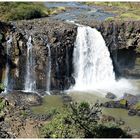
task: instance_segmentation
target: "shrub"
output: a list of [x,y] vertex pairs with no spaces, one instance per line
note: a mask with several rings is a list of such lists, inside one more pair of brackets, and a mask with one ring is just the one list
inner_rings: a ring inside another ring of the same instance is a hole
[[91,107],[88,103],[83,102],[82,104],[73,103],[68,107],[66,108],[65,112],[57,114],[48,124],[43,126],[41,129],[40,133],[41,137],[46,138],[115,138],[130,137],[120,128],[116,126],[106,126],[99,123],[99,117],[101,113],[101,111],[100,107],[98,103]]
[[50,10],[46,8],[42,3],[28,2],[1,2],[0,7],[0,19],[8,21],[11,20],[21,20],[25,19],[29,20],[27,19],[39,18],[43,17],[48,16],[49,11]]
[[117,126],[108,126],[108,127],[104,125],[101,124],[97,126],[94,131],[96,132],[96,138],[131,138],[131,136],[129,135],[120,128]]
[[4,92],[4,87],[5,89],[4,84],[0,83],[0,94],[3,90]]
[[5,105],[5,100],[2,100],[0,97],[0,112],[4,109]]

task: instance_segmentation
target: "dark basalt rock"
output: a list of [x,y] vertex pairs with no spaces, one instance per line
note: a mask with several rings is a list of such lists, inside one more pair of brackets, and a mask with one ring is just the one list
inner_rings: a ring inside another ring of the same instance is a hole
[[134,138],[138,138],[139,140],[140,136],[140,132],[137,130],[132,130],[128,133],[133,136],[131,137]]
[[128,112],[128,115],[131,116],[135,116],[137,113],[138,112],[134,109],[130,109]]
[[73,100],[72,99],[70,96],[66,95],[63,95],[65,96],[62,96],[62,99],[64,103],[69,103]]
[[[35,65],[33,66],[33,70],[36,76],[35,75],[36,83],[36,88],[46,90],[47,78],[48,58],[48,51],[47,44],[51,45],[50,46],[51,52],[51,86],[51,90],[61,90],[68,89],[74,82],[73,83],[72,72],[73,72],[72,59],[74,44],[76,36],[76,26],[72,24],[67,23],[53,20],[49,19],[38,19],[36,20],[17,22],[16,25],[17,28],[26,40],[27,43],[27,41],[29,36],[32,35],[33,45],[33,56],[35,61]],[[20,74],[19,79],[21,79],[24,74],[24,70],[22,70],[26,68],[22,66],[18,66],[21,72],[21,76]],[[22,52],[25,56],[26,58],[26,54],[27,46]],[[27,28],[31,26],[33,27],[31,28]],[[15,78],[15,81],[17,81],[17,78]],[[23,48],[22,45],[21,48]]]
[[122,99],[115,101],[109,101],[104,103],[103,105],[104,107],[113,108],[122,108],[129,109],[129,113],[128,114],[132,116],[132,115],[136,115],[137,111],[139,111],[140,107],[139,109],[139,105],[140,97],[138,96],[126,93],[125,93],[123,97],[122,98]]
[[50,91],[50,94],[53,95],[62,95],[66,94],[62,91],[58,90],[54,90]]
[[111,99],[115,99],[116,97],[116,95],[110,92],[108,92],[105,97]]
[[9,134],[5,131],[0,128],[0,138],[13,138],[13,137],[9,135],[11,134]]
[[123,99],[127,100],[129,106],[135,105],[140,99],[140,98],[134,95],[127,93],[125,93],[123,97]]
[[125,123],[126,122],[121,119],[118,120],[116,120],[116,123],[119,125],[124,125]]
[[[12,91],[12,92],[2,96],[8,101],[10,105],[15,106],[19,106],[24,105],[25,109],[27,106],[31,106],[40,105],[42,103],[42,99],[38,94],[34,93],[19,91]],[[23,111],[23,108],[22,109]]]
[[102,105],[105,107],[110,108],[127,108],[127,101],[123,99],[118,101],[112,101],[106,102]]
[[105,114],[101,115],[100,120],[102,123],[113,122],[115,122],[116,121],[114,117],[113,116],[103,115]]
[[140,116],[140,111],[137,111],[137,116]]

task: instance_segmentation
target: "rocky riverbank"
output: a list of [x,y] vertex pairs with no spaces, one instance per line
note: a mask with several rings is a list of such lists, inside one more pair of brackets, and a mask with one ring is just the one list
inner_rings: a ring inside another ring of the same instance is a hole
[[[17,97],[13,94],[9,94],[5,96],[1,96],[0,98],[0,102],[1,106],[3,103],[3,108],[0,109],[0,131],[1,137],[6,138],[39,138],[40,136],[40,128],[44,125],[51,121],[53,115],[57,113],[56,111],[49,112],[45,112],[45,109],[41,114],[40,112],[36,113],[31,109],[34,105],[34,109],[38,107],[45,106],[47,110],[48,106],[49,108],[49,104],[47,104],[47,102],[42,103],[38,106],[38,104],[40,104],[40,100],[37,99],[42,97],[39,96],[31,93],[27,95],[27,93],[21,93],[19,92]],[[114,117],[111,115],[105,114],[105,112],[103,112],[103,113],[100,117],[100,122],[104,124],[116,124],[122,128],[127,133],[132,135],[132,137],[136,138],[140,137],[139,130],[132,129],[123,119]],[[67,104],[71,102],[71,101],[75,101],[78,99],[73,96],[74,95],[67,96],[69,95],[65,95],[63,96],[59,96],[63,99],[59,102],[62,102],[62,104]],[[86,96],[86,97],[92,99],[92,104],[94,104],[95,103],[91,97],[97,97],[92,94],[89,97],[88,92]],[[76,94],[78,97],[83,96],[84,99],[84,97],[85,96]],[[18,105],[17,102],[22,102]],[[79,101],[82,102],[81,98]],[[44,97],[42,98],[48,98],[46,97],[48,96]],[[18,98],[19,96],[22,98]]]
[[[49,111],[46,112],[45,109],[43,112],[39,113],[40,112],[37,113],[32,110],[32,107],[38,107],[42,105],[43,104],[42,100],[43,98],[34,93],[27,93],[19,91],[12,92],[14,93],[9,94],[5,94],[0,96],[0,137],[3,138],[38,138],[39,136],[39,129],[40,129],[42,125],[46,124],[52,117],[56,112],[48,108]],[[65,95],[60,97],[62,100],[62,104],[66,104],[70,102],[71,100],[71,98],[69,96]],[[46,109],[48,105],[48,103],[47,105],[45,101]],[[48,96],[44,97],[45,98]]]

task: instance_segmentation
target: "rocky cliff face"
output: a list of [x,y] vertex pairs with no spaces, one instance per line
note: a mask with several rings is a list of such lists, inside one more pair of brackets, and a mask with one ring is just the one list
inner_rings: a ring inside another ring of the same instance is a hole
[[112,23],[108,24],[106,23],[102,24],[101,29],[101,31],[103,35],[110,50],[112,59],[113,59],[115,69],[118,74],[122,76],[128,77],[132,77],[139,78],[140,76],[140,50],[140,22],[136,21],[136,22],[131,21],[133,22],[124,22],[126,23],[120,22]]
[[[51,89],[67,89],[74,83],[74,79],[72,77],[73,70],[73,66],[72,62],[73,54],[74,43],[76,38],[77,28],[75,25],[59,21],[44,19],[36,19],[38,20],[26,21],[20,21],[15,23],[11,26],[5,25],[1,28],[0,32],[4,34],[4,36],[1,44],[0,53],[0,68],[2,73],[4,67],[6,62],[6,39],[10,35],[12,35],[13,39],[12,45],[9,58],[9,63],[12,69],[11,72],[12,77],[10,81],[12,84],[14,89],[24,89],[26,70],[27,46],[27,42],[30,35],[32,38],[33,50],[33,54],[34,64],[32,69],[32,73],[35,73],[36,87],[38,89],[46,89],[47,80],[48,58],[48,51],[47,44],[51,45],[50,46],[51,52]],[[134,77],[140,77],[140,54],[139,56],[140,48],[140,24],[139,20],[134,22],[110,22],[96,23],[98,22],[91,23],[87,23],[82,22],[82,24],[89,25],[89,26],[97,28],[102,34],[110,51],[114,66],[114,70],[116,71],[117,76]],[[2,79],[1,75],[0,79]]]
[[[6,37],[7,35],[10,31],[12,27],[10,24],[5,24],[7,23],[0,22],[0,81],[1,83],[3,70],[5,68],[7,55],[5,49],[4,45],[1,44],[6,41]],[[10,63],[11,63],[10,59],[9,62]]]
[[[15,23],[14,23],[13,27],[14,31],[11,32],[13,39],[10,57],[12,62],[17,66],[12,70],[11,74],[12,74],[11,84],[13,84],[13,88],[16,89],[24,89],[25,78],[26,72],[26,66],[27,60],[26,62],[27,52],[27,42],[30,35],[32,37],[33,53],[34,64],[32,68],[32,72],[34,73],[36,82],[36,88],[39,89],[46,89],[47,82],[48,60],[48,51],[47,44],[51,45],[50,46],[51,52],[51,85],[51,89],[68,89],[71,84],[74,81],[71,74],[72,74],[73,68],[72,61],[72,57],[75,39],[76,37],[76,26],[71,24],[56,21],[46,20],[34,20],[30,21],[22,21]],[[3,43],[3,46],[6,47],[6,44]]]

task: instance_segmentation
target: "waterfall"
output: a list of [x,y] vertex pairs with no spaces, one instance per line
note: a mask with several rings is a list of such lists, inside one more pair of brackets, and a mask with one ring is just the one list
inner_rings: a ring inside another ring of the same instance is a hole
[[31,36],[30,36],[27,43],[27,55],[26,66],[26,70],[25,85],[25,90],[26,92],[30,92],[35,91],[36,87],[36,80],[35,82],[34,78],[33,65],[34,67],[33,58],[33,46],[31,42],[32,42],[32,40]]
[[98,88],[102,88],[105,84],[110,83],[115,81],[115,74],[113,70],[112,60],[111,60],[109,51],[101,34],[95,29],[90,27],[82,26],[78,26],[77,36],[76,39],[74,51],[73,56],[74,72],[75,84],[73,88],[77,90],[90,90]]
[[48,59],[47,72],[47,80],[46,91],[49,95],[50,94],[50,90],[51,78],[51,51],[50,46],[47,42],[48,54]]
[[69,76],[69,57],[68,52],[69,54],[68,47],[66,47],[66,48],[66,75]]
[[10,48],[12,47],[11,42],[12,44],[12,35],[10,35],[9,38],[6,43],[7,44],[6,47],[6,55],[7,53],[6,62],[6,66],[5,77],[4,84],[5,88],[4,92],[8,92],[6,91],[10,90],[9,79],[10,74],[9,76],[10,69],[9,64],[8,60],[9,62]]

